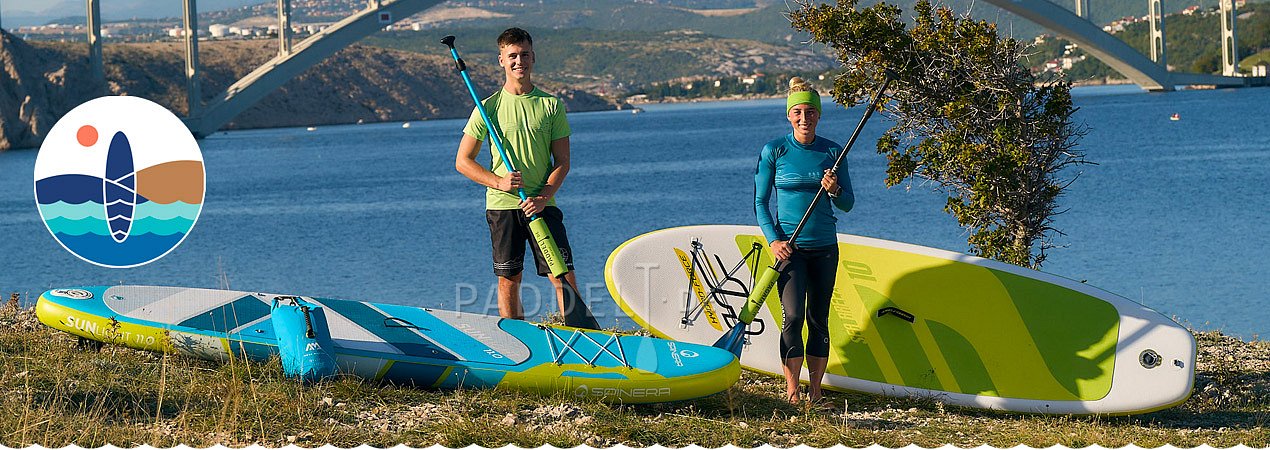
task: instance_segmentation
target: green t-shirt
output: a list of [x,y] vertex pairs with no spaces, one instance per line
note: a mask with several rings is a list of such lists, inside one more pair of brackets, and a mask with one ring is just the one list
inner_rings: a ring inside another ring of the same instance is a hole
[[[504,135],[502,142],[513,166],[522,173],[526,195],[532,197],[541,191],[553,166],[550,148],[552,141],[570,136],[571,132],[563,103],[558,99],[536,88],[528,94],[514,95],[501,89],[482,102],[491,119]],[[516,194],[489,188],[486,195],[487,209],[494,210],[518,209],[520,201]],[[487,141],[488,129],[475,108],[463,132],[468,135],[483,142]],[[490,170],[497,175],[504,177],[508,172],[497,152],[490,143],[491,162]],[[548,205],[555,205],[554,196]]]

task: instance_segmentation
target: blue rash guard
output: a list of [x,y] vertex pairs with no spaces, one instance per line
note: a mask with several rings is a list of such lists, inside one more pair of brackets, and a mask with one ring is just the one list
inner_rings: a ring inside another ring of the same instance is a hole
[[[842,148],[839,144],[819,136],[809,145],[800,144],[791,133],[766,144],[762,150],[755,172],[755,208],[757,220],[768,242],[788,239],[821,187],[820,183],[825,170],[831,168]],[[794,244],[799,247],[816,248],[837,245],[836,219],[830,205],[822,200],[813,212]],[[854,196],[845,159],[838,171],[838,180],[843,192],[836,198],[831,198],[833,206],[844,212],[850,211],[854,204]],[[774,190],[776,194],[776,217],[772,215],[769,206]]]

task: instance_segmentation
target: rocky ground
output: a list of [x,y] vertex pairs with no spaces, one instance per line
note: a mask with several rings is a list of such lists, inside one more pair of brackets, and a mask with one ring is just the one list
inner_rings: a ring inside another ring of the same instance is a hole
[[[38,444],[48,447],[118,445],[258,445],[415,446],[517,445],[594,446],[701,445],[844,446],[996,446],[1068,447],[1137,445],[1141,447],[1215,445],[1270,446],[1270,343],[1245,341],[1213,331],[1195,333],[1199,348],[1195,387],[1191,398],[1181,405],[1160,412],[1126,417],[1024,415],[953,407],[928,399],[903,399],[851,393],[829,393],[826,408],[793,407],[781,401],[782,382],[777,378],[744,372],[740,381],[725,393],[691,401],[649,405],[611,405],[557,396],[538,396],[500,390],[441,391],[377,385],[350,378],[303,387],[281,377],[280,364],[221,363],[173,357],[109,346],[99,352],[74,350],[74,338],[39,324],[32,311],[0,306],[0,412],[0,444],[12,447]],[[85,430],[84,422],[99,425]]]

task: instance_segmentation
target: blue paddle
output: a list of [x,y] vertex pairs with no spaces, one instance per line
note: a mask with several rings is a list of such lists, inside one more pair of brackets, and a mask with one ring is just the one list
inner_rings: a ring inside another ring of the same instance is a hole
[[[533,236],[534,240],[552,273],[562,284],[564,295],[562,315],[566,326],[599,330],[599,325],[575,287],[564,276],[570,271],[565,264],[558,245],[543,219],[536,214],[530,217],[529,227]],[[481,101],[467,72],[466,66],[454,46],[455,36],[450,35],[440,41],[448,47],[455,62],[458,71],[462,77],[487,128],[492,145],[509,173],[517,171],[503,145],[501,133],[491,120]],[[528,198],[522,186],[518,191],[519,198],[524,201]]]

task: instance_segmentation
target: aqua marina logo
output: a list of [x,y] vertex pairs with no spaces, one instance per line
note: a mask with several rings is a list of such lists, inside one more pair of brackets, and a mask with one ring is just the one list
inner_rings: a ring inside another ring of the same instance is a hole
[[35,197],[40,214],[49,231],[65,249],[83,260],[105,267],[120,268],[140,266],[161,258],[179,245],[193,228],[201,211],[205,189],[204,164],[197,142],[178,117],[160,105],[138,97],[112,96],[98,98],[76,107],[55,124],[40,149],[35,166]]

